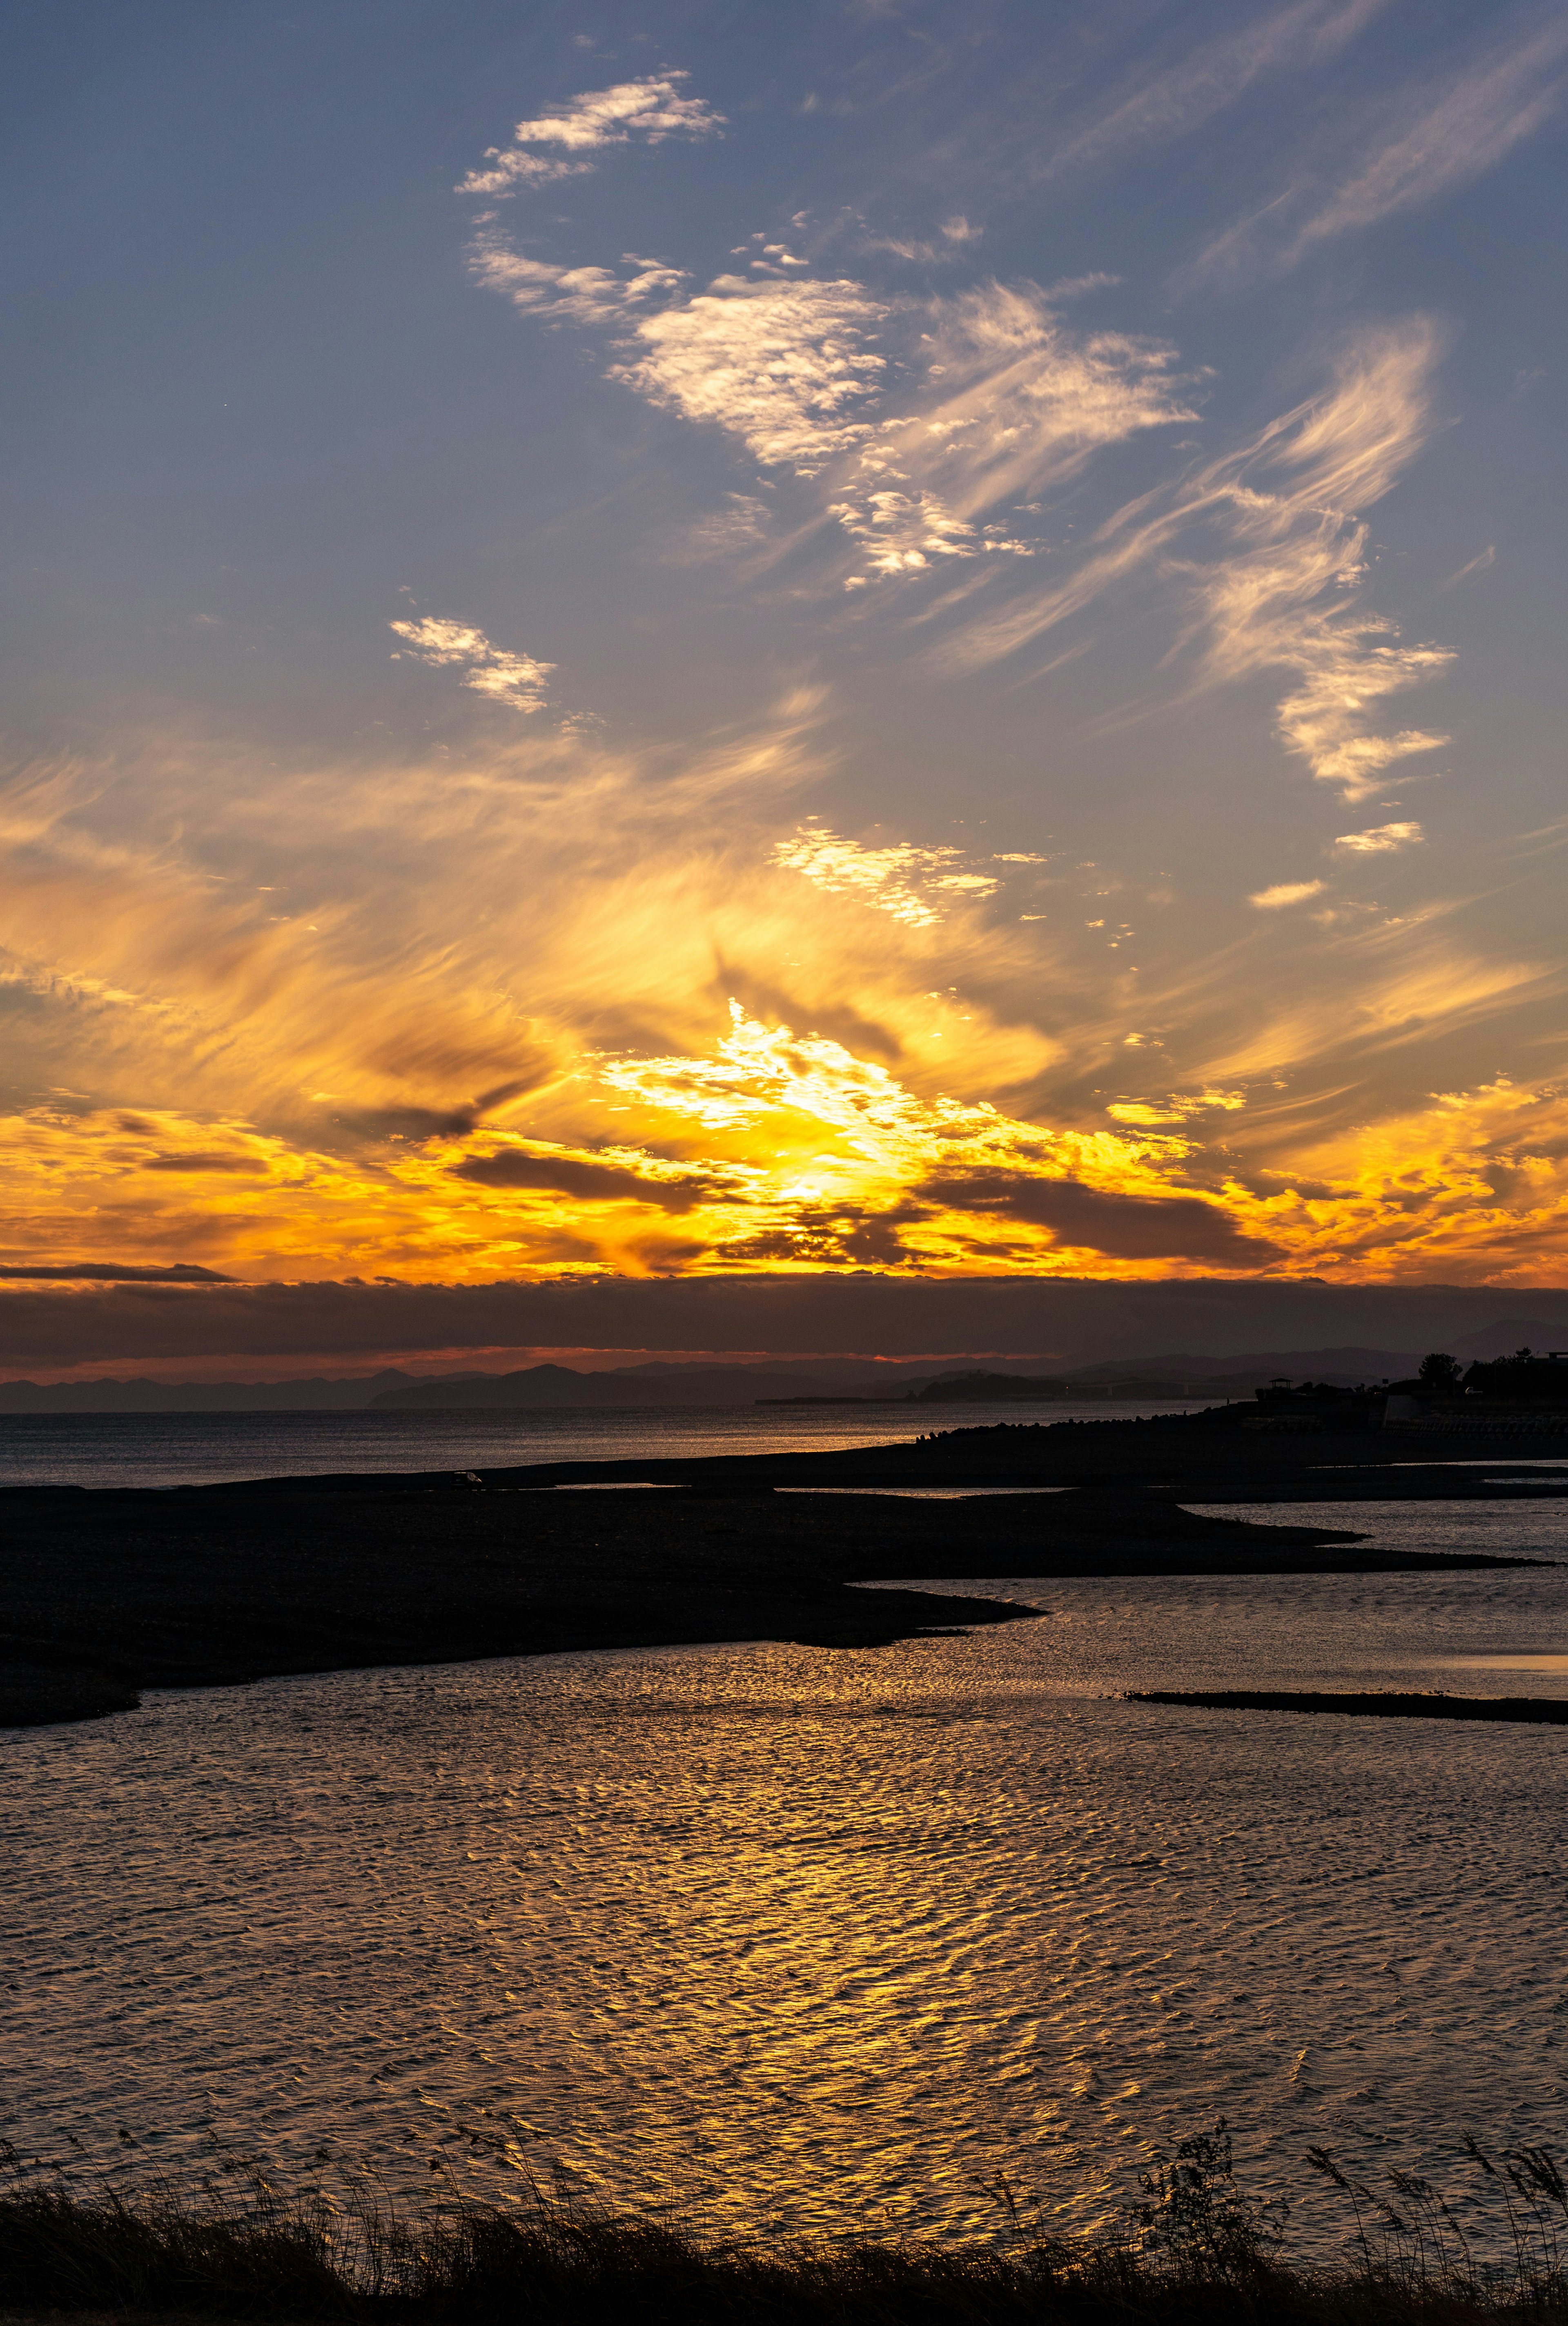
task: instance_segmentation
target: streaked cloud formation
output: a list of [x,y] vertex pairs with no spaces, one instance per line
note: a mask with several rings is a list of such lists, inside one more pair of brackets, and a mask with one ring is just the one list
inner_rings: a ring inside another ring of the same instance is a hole
[[1562,101],[1563,60],[1568,55],[1568,27],[1555,12],[1531,23],[1528,14],[1514,20],[1521,26],[1501,51],[1484,52],[1456,73],[1430,83],[1387,108],[1367,141],[1371,151],[1345,168],[1341,180],[1319,191],[1285,255],[1298,259],[1316,242],[1425,205],[1455,187],[1473,181],[1547,121]]
[[517,710],[531,713],[543,707],[548,680],[556,665],[497,647],[478,629],[451,620],[430,617],[419,621],[394,621],[389,627],[407,643],[405,650],[416,659],[430,665],[456,666],[463,672],[463,684]]
[[655,146],[671,138],[698,138],[719,133],[725,119],[702,99],[683,94],[682,86],[691,76],[680,70],[578,95],[555,111],[517,123],[509,147],[488,149],[484,164],[470,172],[458,189],[460,193],[504,198],[520,188],[584,173],[594,166],[584,154],[635,143]]
[[1326,884],[1320,880],[1277,883],[1253,894],[1248,900],[1255,907],[1268,910],[1276,910],[1302,903],[1322,893]]
[[1052,175],[1099,163],[1132,149],[1192,135],[1246,97],[1260,79],[1279,71],[1299,70],[1322,62],[1352,42],[1389,4],[1389,0],[1291,0],[1283,7],[1267,9],[1213,39],[1203,39],[1177,60],[1136,68],[1107,106],[1054,151],[1049,166]]
[[[1181,0],[1137,33],[1099,14],[1008,8],[965,28],[928,3],[809,20],[820,87],[764,11],[723,28],[610,6],[595,69],[546,31],[477,98],[409,56],[402,88],[440,264],[409,244],[407,188],[385,191],[368,233],[390,330],[336,416],[288,399],[328,341],[318,304],[277,386],[227,353],[144,499],[146,572],[79,641],[70,625],[116,549],[114,479],[97,473],[27,552],[24,592],[64,633],[30,645],[0,815],[3,1276],[118,1284],[151,1305],[214,1279],[491,1285],[514,1279],[784,1274],[1444,1277],[1526,1284],[1562,1269],[1568,1236],[1568,1047],[1550,772],[1559,721],[1538,616],[1554,571],[1534,530],[1552,358],[1543,324],[1466,269],[1452,196],[1486,204],[1490,248],[1534,214],[1509,172],[1547,153],[1568,33],[1534,8],[1419,24],[1401,0]],[[166,323],[159,394],[183,379],[202,336],[184,314]],[[278,245],[311,282],[323,237],[313,212]],[[344,170],[340,222],[363,215],[364,154]],[[285,403],[299,433],[256,451]]]
[[1430,434],[1431,381],[1443,335],[1424,318],[1359,331],[1339,353],[1323,390],[1286,410],[1239,448],[1115,512],[1095,533],[1074,574],[957,631],[944,649],[951,666],[977,670],[1035,647],[1061,626],[1146,578],[1151,570],[1180,559],[1191,688],[1207,690],[1282,670],[1297,682],[1277,705],[1277,729],[1285,748],[1353,801],[1371,795],[1399,759],[1440,748],[1449,738],[1415,728],[1378,733],[1371,723],[1386,699],[1443,672],[1452,657],[1442,645],[1406,645],[1390,618],[1368,609],[1361,592],[1370,532],[1359,512],[1386,496]]
[[1334,842],[1335,847],[1360,854],[1390,852],[1420,842],[1424,837],[1422,827],[1418,822],[1406,821],[1388,823],[1358,832],[1338,835]]

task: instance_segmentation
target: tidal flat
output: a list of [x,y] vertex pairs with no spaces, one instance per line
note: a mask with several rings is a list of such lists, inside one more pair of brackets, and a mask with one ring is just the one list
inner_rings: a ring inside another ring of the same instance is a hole
[[[28,1726],[129,1709],[144,1689],[237,1683],[271,1674],[747,1639],[851,1647],[920,1636],[932,1625],[1015,1621],[1027,1611],[987,1596],[931,1605],[921,1580],[1008,1570],[1037,1576],[1415,1571],[1435,1565],[1487,1564],[1498,1552],[1386,1549],[1315,1513],[1227,1516],[1225,1505],[1373,1500],[1549,1501],[1568,1481],[1528,1467],[1533,1444],[1509,1437],[1489,1471],[1472,1437],[1457,1463],[1416,1458],[1380,1433],[1257,1437],[1200,1414],[1159,1420],[956,1429],[904,1443],[826,1452],[570,1462],[475,1470],[285,1478],[159,1490],[22,1486],[1,1494],[0,1725]],[[871,1598],[854,1586],[895,1577],[907,1587]]]

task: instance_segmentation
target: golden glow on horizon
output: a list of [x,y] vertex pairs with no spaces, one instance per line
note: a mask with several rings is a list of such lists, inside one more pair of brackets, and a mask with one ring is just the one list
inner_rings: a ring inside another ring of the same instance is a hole
[[[819,697],[795,693],[753,729],[719,732],[677,767],[560,730],[438,764],[259,771],[166,745],[112,769],[53,770],[12,794],[10,951],[0,976],[14,1080],[35,1090],[8,1118],[0,1160],[5,1261],[193,1261],[255,1279],[378,1276],[463,1283],[606,1269],[636,1274],[857,1268],[1136,1278],[1273,1271],[1537,1281],[1568,1246],[1568,1103],[1552,1084],[1485,1075],[1451,1096],[1422,1089],[1421,1061],[1508,1014],[1554,1009],[1560,975],[1460,941],[1457,903],[1404,915],[1335,905],[1307,926],[1302,968],[1279,968],[1282,919],[1236,901],[1229,938],[1198,959],[1156,942],[1174,885],[1140,897],[1114,868],[1038,851],[850,843],[810,826],[831,856],[791,855],[770,838],[780,808],[821,766]],[[1155,931],[1139,966],[1116,949],[1134,914]]]
[[[729,1029],[708,1054],[585,1060],[579,1099],[601,1126],[590,1144],[535,1139],[496,1122],[415,1138],[392,1133],[357,1158],[304,1147],[237,1120],[200,1121],[166,1110],[39,1110],[5,1123],[7,1259],[60,1262],[89,1251],[143,1261],[193,1260],[247,1279],[366,1276],[471,1283],[608,1269],[632,1274],[913,1267],[926,1274],[1045,1273],[1133,1279],[1198,1273],[1343,1271],[1372,1277],[1464,1276],[1480,1258],[1489,1279],[1532,1276],[1568,1236],[1568,1098],[1498,1083],[1308,1149],[1278,1192],[1204,1174],[1192,1137],[1120,1130],[1053,1133],[984,1104],[924,1097],[834,1041],[765,1025],[733,1004]],[[1234,1115],[1237,1093],[1215,1090],[1182,1104],[1189,1125],[1206,1108]]]

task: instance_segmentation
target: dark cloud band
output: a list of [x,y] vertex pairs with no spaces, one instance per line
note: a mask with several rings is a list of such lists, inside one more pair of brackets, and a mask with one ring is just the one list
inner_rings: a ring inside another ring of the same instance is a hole
[[1024,1174],[994,1172],[928,1181],[916,1195],[957,1211],[997,1214],[1049,1229],[1062,1243],[1123,1259],[1171,1258],[1217,1261],[1232,1266],[1264,1265],[1279,1256],[1276,1246],[1246,1235],[1222,1210],[1196,1197],[1147,1198],[1109,1194],[1069,1179],[1052,1180]]
[[232,1284],[237,1279],[195,1264],[173,1264],[166,1266],[88,1262],[56,1265],[0,1264],[0,1279],[24,1281],[54,1280],[79,1280],[111,1283],[208,1284],[213,1285]]
[[1502,1320],[1517,1321],[1516,1340],[1568,1347],[1568,1287],[1390,1287],[1192,1278],[1139,1283],[1035,1277],[929,1279],[847,1273],[664,1279],[619,1278],[467,1287],[356,1281],[244,1286],[168,1279],[0,1292],[0,1342],[13,1368],[225,1355],[291,1357],[303,1365],[404,1352],[545,1348],[914,1355],[942,1352],[1043,1356],[1055,1352],[1083,1363],[1171,1352],[1214,1357],[1257,1348],[1440,1349]]

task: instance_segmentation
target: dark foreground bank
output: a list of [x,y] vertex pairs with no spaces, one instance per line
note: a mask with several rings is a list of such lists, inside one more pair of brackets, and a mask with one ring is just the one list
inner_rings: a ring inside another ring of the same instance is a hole
[[[1043,1577],[1396,1571],[1534,1563],[1375,1550],[1350,1531],[1248,1523],[1187,1510],[1191,1503],[1455,1498],[1531,1500],[1560,1494],[1565,1483],[1526,1472],[1506,1485],[1477,1470],[1469,1439],[1463,1466],[1402,1459],[1374,1434],[1247,1437],[1184,1418],[1161,1422],[959,1429],[905,1444],[835,1453],[568,1464],[474,1472],[280,1479],[164,1491],[28,1488],[0,1493],[0,1726],[66,1721],[134,1707],[142,1689],[232,1684],[271,1675],[554,1652],[769,1639],[854,1648],[1031,1614],[997,1599],[854,1587],[858,1583],[1005,1574]],[[821,1489],[980,1486],[1018,1489],[969,1501],[918,1501]]]
[[1216,1709],[1258,1710],[1377,1717],[1404,1717],[1535,1725],[1568,1725],[1568,1700],[1513,1698],[1461,1698],[1435,1692],[1352,1691],[1327,1692],[1226,1689],[1127,1691],[1127,1701]]
[[628,2320],[669,2326],[1526,2326],[1568,2321],[1568,2190],[1554,2155],[1539,2148],[1487,2156],[1472,2140],[1465,2146],[1483,2201],[1467,2233],[1445,2196],[1396,2170],[1374,2187],[1359,2186],[1325,2150],[1307,2150],[1304,2162],[1343,2202],[1351,2261],[1333,2270],[1292,2266],[1278,2221],[1238,2184],[1224,2123],[1151,2164],[1122,2239],[1093,2246],[1056,2238],[1032,2226],[1007,2182],[997,2184],[1000,2242],[954,2247],[869,2238],[816,2247],[754,2239],[715,2242],[666,2222],[596,2213],[532,2193],[511,2210],[451,2200],[415,2219],[399,2217],[364,2179],[348,2179],[346,2198],[281,2199],[256,2178],[239,2195],[188,2197],[169,2186],[143,2200],[24,2169],[15,2155],[0,2207],[0,2316],[25,2319],[345,2321],[348,2326],[620,2326]]

